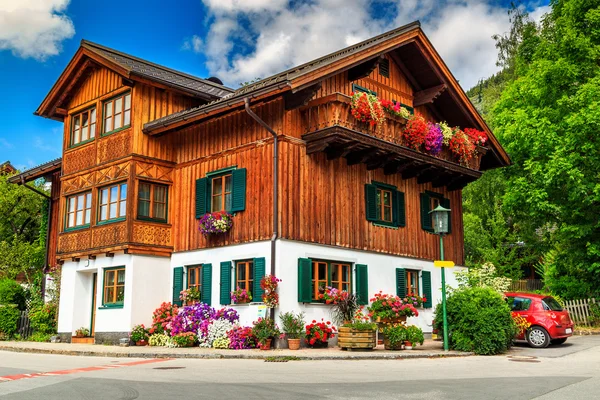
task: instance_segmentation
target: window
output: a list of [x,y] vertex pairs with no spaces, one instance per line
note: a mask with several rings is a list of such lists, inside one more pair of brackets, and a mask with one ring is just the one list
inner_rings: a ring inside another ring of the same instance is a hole
[[224,211],[231,210],[232,192],[232,174],[224,174],[226,175],[219,176],[212,178],[211,187],[212,187],[211,200],[211,212],[220,211]]
[[392,227],[400,227],[405,226],[405,206],[404,193],[397,190],[395,186],[390,185],[378,182],[373,182],[370,184],[365,184],[366,220],[382,225]]
[[351,265],[339,263],[313,260],[312,263],[312,300],[319,300],[319,294],[324,293],[326,287],[329,286],[339,290],[352,291],[351,282]]
[[103,116],[103,133],[109,133],[129,126],[131,122],[131,93],[127,93],[109,100],[104,103]]
[[167,203],[168,187],[164,185],[143,182],[139,182],[138,205],[138,219],[147,219],[162,222],[167,222]]
[[96,110],[95,107],[74,115],[73,114],[71,126],[71,146],[86,142],[94,138],[96,131]]
[[196,289],[201,290],[201,274],[202,266],[190,266],[187,271],[188,275],[187,284],[187,288],[189,289],[193,287],[198,288]]
[[123,304],[125,289],[125,267],[117,267],[115,268],[105,269],[104,277],[103,306],[122,306]]
[[72,196],[67,198],[67,209],[66,228],[69,229],[71,228],[88,226],[90,224],[91,218],[92,197],[91,192],[88,192]]
[[99,222],[120,219],[124,219],[126,215],[127,199],[127,183],[124,183],[100,189],[99,212]]
[[551,311],[563,311],[563,307],[561,306],[559,302],[552,297],[547,297],[542,299],[542,303],[544,308],[544,310]]
[[363,92],[369,94],[373,94],[371,95],[375,96],[378,94],[374,91],[372,91],[364,87],[360,86],[356,84],[352,84],[352,90],[354,93],[359,92]]
[[510,307],[511,307],[511,311],[526,311],[530,308],[532,301],[533,300],[529,299],[518,297],[507,297],[507,301]]
[[389,72],[390,66],[389,59],[385,58],[379,62],[379,74],[382,76],[389,78]]
[[236,263],[236,273],[235,288],[246,289],[249,294],[253,296],[253,301],[260,301],[260,299],[254,299],[253,287],[254,279],[254,264],[252,260],[247,261],[240,261]]
[[[421,222],[422,229],[433,234],[434,231],[432,221],[432,217],[430,213],[433,209],[440,205],[451,210],[450,200],[443,197],[443,195],[439,193],[428,191],[420,194]],[[448,234],[452,233],[452,213],[450,213],[448,217]]]
[[420,294],[419,287],[419,271],[411,270],[406,270],[406,291],[407,295],[414,294],[414,295],[418,295]]

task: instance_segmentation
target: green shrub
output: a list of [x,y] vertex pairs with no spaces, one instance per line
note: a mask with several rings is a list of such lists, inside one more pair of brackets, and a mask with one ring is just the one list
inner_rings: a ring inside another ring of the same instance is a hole
[[4,306],[0,305],[0,336],[6,339],[10,339],[17,331],[17,325],[20,314],[19,310],[13,306]]
[[589,306],[590,317],[589,318],[590,323],[594,326],[600,326],[600,303],[591,303]]
[[38,332],[37,332],[35,333],[34,333],[27,339],[28,341],[39,342],[49,342],[51,338],[52,335]]
[[[492,289],[488,288],[466,288],[452,293],[447,300],[448,333],[450,347],[455,350],[472,352],[482,355],[490,355],[503,353],[511,347],[513,338],[516,332],[516,327],[509,307],[501,295]],[[442,308],[439,303],[436,308],[434,325],[439,331],[443,333]]]
[[38,306],[29,311],[30,324],[31,328],[37,333],[47,335],[56,333],[57,326],[56,325],[56,314],[57,310],[54,304],[49,303],[42,306]]
[[5,305],[16,305],[20,310],[24,310],[26,306],[26,300],[25,291],[22,286],[13,280],[9,279],[2,279],[0,282],[0,304]]

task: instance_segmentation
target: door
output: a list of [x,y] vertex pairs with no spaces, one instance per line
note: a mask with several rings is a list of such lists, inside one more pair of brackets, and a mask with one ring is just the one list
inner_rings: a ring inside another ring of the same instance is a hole
[[[532,300],[528,298],[515,296],[516,297],[507,297],[508,304],[511,308],[511,310],[513,317],[516,315],[520,316],[526,319],[530,324],[534,318],[531,314],[532,310],[531,311]],[[523,340],[525,332],[521,332],[517,335],[517,339]]]
[[97,287],[97,273],[93,273],[92,286],[92,302],[91,319],[91,323],[90,334],[93,338],[95,334],[95,328],[96,308],[96,303],[97,293],[96,295]]

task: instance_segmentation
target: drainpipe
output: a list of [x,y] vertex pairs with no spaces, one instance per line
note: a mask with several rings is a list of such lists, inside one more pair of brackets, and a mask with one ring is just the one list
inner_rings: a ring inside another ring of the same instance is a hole
[[[271,275],[275,275],[276,240],[278,237],[278,134],[264,121],[255,113],[250,108],[250,100],[247,96],[244,100],[245,106],[245,110],[252,118],[269,132],[274,137],[273,160],[274,169],[273,176],[273,234],[271,238],[271,264],[270,271]],[[274,319],[274,309],[271,309],[271,318]]]

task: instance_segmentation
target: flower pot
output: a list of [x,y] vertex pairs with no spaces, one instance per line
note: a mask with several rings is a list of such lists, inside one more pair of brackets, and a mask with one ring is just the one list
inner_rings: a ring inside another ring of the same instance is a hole
[[413,349],[412,344],[410,341],[405,341],[404,343],[406,351],[407,350],[411,350]]
[[147,346],[148,344],[149,343],[145,340],[138,340],[140,341],[136,341],[136,346]]
[[300,347],[300,339],[297,338],[293,339],[289,339],[288,337],[288,346],[290,350],[298,350]]
[[260,349],[263,350],[269,350],[271,349],[271,345],[272,339],[268,338],[264,344],[260,344]]
[[377,323],[386,324],[396,324],[405,323],[407,319],[408,318],[404,315],[402,316],[391,318],[385,318],[377,317],[376,321]]
[[328,343],[327,341],[323,342],[325,341],[316,340],[314,344],[310,344],[310,342],[307,342],[307,345],[312,348],[326,348],[328,347]]
[[376,345],[376,330],[357,330],[350,327],[340,327],[338,330],[338,346],[342,349],[350,350],[355,349],[373,349]]
[[395,343],[393,346],[387,338],[385,338],[384,341],[384,349],[387,350],[404,350],[405,348],[405,344],[402,342]]

